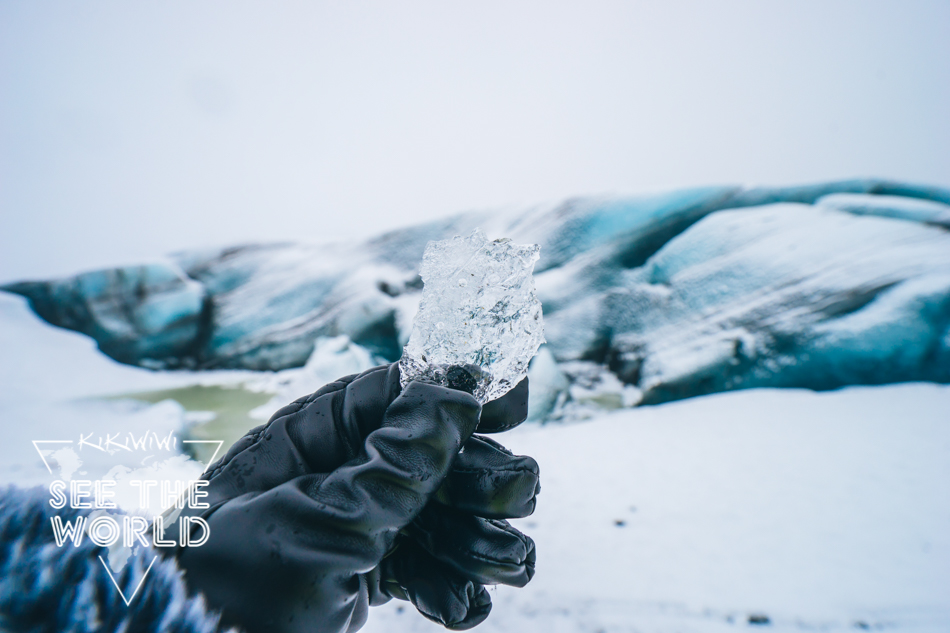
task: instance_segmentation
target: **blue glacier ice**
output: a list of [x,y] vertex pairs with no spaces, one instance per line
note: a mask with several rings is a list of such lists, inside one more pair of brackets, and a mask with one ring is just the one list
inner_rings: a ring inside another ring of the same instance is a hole
[[944,229],[887,218],[857,216],[825,207],[786,203],[719,212],[709,216],[676,238],[610,290],[604,302],[604,321],[610,332],[610,365],[621,378],[641,388],[645,402],[658,402],[706,393],[761,386],[825,389],[854,384],[880,384],[902,380],[950,381],[950,236]]
[[50,282],[22,282],[8,285],[4,289],[27,297],[33,310],[44,319],[52,324],[81,332],[96,340],[101,351],[120,362],[151,367],[167,367],[190,366],[203,341],[207,328],[207,311],[208,294],[202,284],[186,276],[175,265],[151,264],[83,273],[67,279]]
[[818,200],[816,204],[829,207],[859,215],[873,215],[929,224],[950,229],[950,205],[935,201],[892,196],[838,193],[824,196]]
[[653,403],[713,392],[760,386],[830,389],[846,385],[914,381],[950,382],[950,190],[866,178],[794,187],[707,187],[632,197],[586,197],[520,211],[466,213],[384,234],[363,242],[321,246],[293,243],[253,245],[172,254],[167,263],[83,273],[67,279],[21,282],[3,288],[27,297],[35,312],[48,322],[92,336],[103,352],[122,362],[156,368],[194,367],[275,370],[306,365],[317,341],[343,336],[375,359],[397,360],[407,340],[422,288],[418,270],[426,243],[482,229],[488,236],[541,245],[535,278],[544,313],[547,342],[531,373],[538,392],[532,418],[555,417],[584,401],[617,404]]

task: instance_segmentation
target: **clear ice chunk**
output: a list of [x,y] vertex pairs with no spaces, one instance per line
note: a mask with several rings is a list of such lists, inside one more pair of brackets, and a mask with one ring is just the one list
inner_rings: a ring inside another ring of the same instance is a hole
[[482,404],[502,396],[526,377],[529,362],[544,341],[542,307],[536,295],[532,273],[539,256],[540,246],[515,244],[509,239],[488,240],[477,228],[469,237],[458,236],[442,241],[430,241],[425,248],[421,270],[424,285],[419,311],[414,319],[410,336],[400,361],[401,384],[405,388],[412,379],[468,390]]

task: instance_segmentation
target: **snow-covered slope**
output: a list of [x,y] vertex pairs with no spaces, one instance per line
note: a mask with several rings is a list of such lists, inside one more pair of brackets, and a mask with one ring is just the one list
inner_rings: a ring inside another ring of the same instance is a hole
[[[533,455],[540,465],[542,488],[535,515],[515,523],[537,541],[537,575],[525,589],[498,588],[491,593],[495,604],[480,633],[713,632],[748,631],[750,615],[768,617],[771,631],[885,631],[946,632],[950,624],[950,387],[923,383],[818,393],[800,390],[750,390],[628,410],[569,425],[529,426],[495,437],[517,453]],[[411,606],[391,603],[373,612],[365,633],[394,631],[436,633],[441,628],[419,617]]]
[[532,414],[539,418],[577,417],[584,401],[607,407],[662,401],[753,386],[829,388],[908,381],[950,382],[950,207],[950,191],[883,181],[861,180],[788,188],[709,187],[635,198],[585,198],[516,213],[471,213],[390,233],[360,244],[317,246],[302,244],[255,245],[175,254],[168,262],[81,274],[70,279],[12,284],[5,289],[28,297],[34,310],[47,321],[88,334],[114,359],[146,367],[227,368],[274,370],[304,366],[318,342],[344,335],[373,356],[394,361],[401,354],[419,298],[418,268],[425,242],[481,228],[491,235],[542,244],[536,282],[545,313],[549,366],[534,371],[536,389],[546,394]]

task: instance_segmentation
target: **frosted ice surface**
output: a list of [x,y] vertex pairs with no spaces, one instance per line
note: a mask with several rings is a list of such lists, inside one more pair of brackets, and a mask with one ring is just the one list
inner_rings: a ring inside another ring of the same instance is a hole
[[412,379],[469,390],[483,404],[504,395],[525,377],[530,360],[544,341],[541,304],[536,295],[532,272],[540,250],[538,244],[520,245],[505,239],[491,241],[478,228],[468,237],[457,236],[448,240],[428,242],[420,271],[424,285],[419,311],[414,319],[411,334],[400,361],[401,382],[404,388]]

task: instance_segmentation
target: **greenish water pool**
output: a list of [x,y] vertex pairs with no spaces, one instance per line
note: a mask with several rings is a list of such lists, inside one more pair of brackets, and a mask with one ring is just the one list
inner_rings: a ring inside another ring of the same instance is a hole
[[[186,387],[155,391],[122,394],[109,399],[132,399],[155,404],[167,400],[176,400],[187,412],[207,412],[215,414],[213,419],[193,424],[182,430],[182,440],[222,440],[223,444],[218,457],[224,454],[230,446],[252,428],[260,425],[264,421],[250,417],[249,412],[271,400],[274,394],[249,391],[241,385],[227,386],[214,385],[210,386],[194,385]],[[182,444],[184,452],[208,465],[216,447],[211,444]]]

